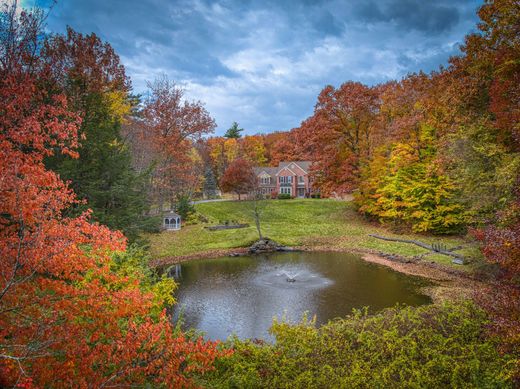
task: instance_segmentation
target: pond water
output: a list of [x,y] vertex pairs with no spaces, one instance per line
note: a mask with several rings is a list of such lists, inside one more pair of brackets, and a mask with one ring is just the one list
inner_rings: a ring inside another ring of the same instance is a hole
[[292,252],[252,256],[232,257],[191,261],[172,267],[169,273],[180,284],[176,294],[177,302],[173,317],[176,321],[181,311],[185,327],[193,327],[203,331],[208,338],[224,340],[233,333],[242,338],[252,338],[271,339],[268,330],[275,315],[279,318],[285,315],[286,319],[292,322],[299,321],[306,311],[311,318],[315,314],[319,325],[331,319],[351,313],[352,309],[368,306],[372,312],[401,303],[415,306],[432,302],[429,297],[420,293],[420,287],[427,285],[423,280],[396,272],[386,267],[366,262],[357,255],[333,252]]

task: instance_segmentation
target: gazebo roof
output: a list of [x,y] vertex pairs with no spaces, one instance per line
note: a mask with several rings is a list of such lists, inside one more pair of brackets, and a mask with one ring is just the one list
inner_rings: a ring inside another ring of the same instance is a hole
[[163,217],[180,217],[178,218],[182,217],[178,214],[172,211],[168,211],[163,214]]

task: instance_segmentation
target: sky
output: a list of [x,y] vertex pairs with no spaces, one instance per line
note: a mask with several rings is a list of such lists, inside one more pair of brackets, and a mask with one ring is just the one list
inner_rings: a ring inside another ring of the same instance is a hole
[[188,99],[202,101],[217,123],[216,134],[222,135],[234,120],[250,134],[292,129],[312,114],[317,95],[325,85],[339,86],[344,82],[351,80],[373,85],[392,79],[399,79],[411,72],[435,70],[446,64],[450,56],[457,54],[466,34],[476,30],[476,12],[482,1],[470,0],[355,0],[345,1],[277,0],[227,0],[217,1],[195,0],[58,0],[50,13],[47,28],[53,32],[64,32],[67,25],[83,33],[94,32],[113,46],[124,64],[136,93],[146,92],[146,82],[164,74],[182,86]]

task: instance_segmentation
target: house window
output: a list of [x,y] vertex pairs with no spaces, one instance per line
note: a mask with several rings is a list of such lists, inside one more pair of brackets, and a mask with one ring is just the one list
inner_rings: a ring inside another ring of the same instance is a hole
[[290,176],[280,176],[279,178],[279,182],[282,184],[288,183],[292,183],[292,178],[294,177]]
[[300,183],[304,183],[304,176],[299,176],[298,179],[299,184]]
[[287,194],[291,195],[292,193],[292,188],[290,187],[281,187],[280,189],[280,193],[283,194]]

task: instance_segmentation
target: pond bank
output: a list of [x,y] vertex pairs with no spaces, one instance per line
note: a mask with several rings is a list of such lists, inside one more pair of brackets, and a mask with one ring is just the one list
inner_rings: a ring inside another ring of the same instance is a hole
[[[422,260],[411,260],[404,258],[390,260],[380,253],[376,253],[366,250],[347,249],[330,246],[311,247],[307,246],[294,247],[295,250],[310,252],[322,252],[326,251],[352,253],[361,255],[362,259],[368,262],[388,267],[398,272],[409,275],[421,277],[430,280],[436,284],[429,287],[425,287],[423,291],[436,303],[447,300],[452,300],[471,299],[474,291],[481,288],[485,283],[477,280],[466,272],[454,269],[432,261]],[[156,267],[163,267],[193,260],[215,258],[225,256],[236,256],[249,254],[249,248],[243,247],[241,248],[208,250],[187,255],[166,257],[155,259],[150,262],[151,266]]]

